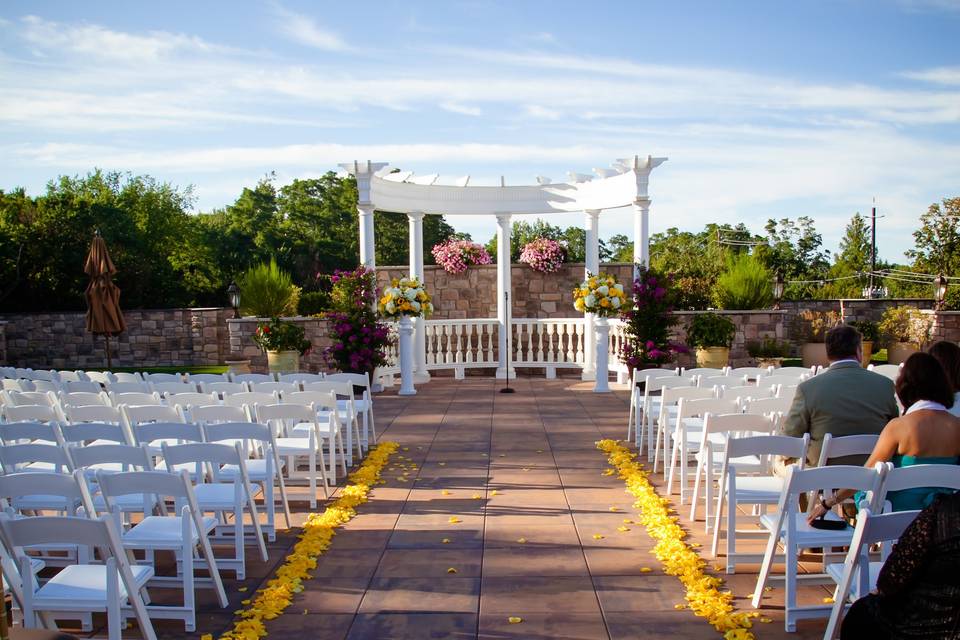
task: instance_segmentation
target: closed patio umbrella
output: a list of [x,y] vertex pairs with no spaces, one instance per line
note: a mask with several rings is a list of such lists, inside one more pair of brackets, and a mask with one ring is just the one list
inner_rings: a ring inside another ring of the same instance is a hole
[[95,335],[103,335],[105,340],[107,367],[111,368],[111,359],[109,337],[118,335],[126,329],[125,321],[119,306],[120,289],[110,280],[117,270],[110,257],[104,240],[97,231],[91,245],[83,270],[90,278],[90,282],[85,292],[88,308],[86,316],[86,330]]

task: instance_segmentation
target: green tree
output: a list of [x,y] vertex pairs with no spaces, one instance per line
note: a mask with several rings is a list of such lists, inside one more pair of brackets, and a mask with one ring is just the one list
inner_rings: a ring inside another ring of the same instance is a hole
[[913,267],[915,271],[934,275],[938,274],[955,275],[960,273],[960,197],[943,199],[941,203],[933,203],[924,214],[920,216],[920,228],[913,233],[915,248],[905,252],[907,256],[913,260]]
[[844,234],[840,241],[838,251],[834,256],[834,261],[827,273],[827,279],[842,279],[827,283],[814,294],[819,298],[854,298],[862,296],[863,289],[869,282],[868,276],[854,277],[858,274],[868,272],[871,264],[871,252],[870,229],[865,218],[856,212],[847,225]]
[[610,260],[614,262],[633,262],[633,243],[625,234],[615,234],[606,242],[610,255]]
[[825,279],[830,266],[828,251],[822,249],[822,237],[815,229],[813,220],[806,216],[800,216],[796,222],[786,217],[778,221],[770,219],[765,226],[766,235],[766,243],[757,246],[756,255],[772,272],[782,274],[786,281],[812,281],[812,283],[796,284],[788,284],[784,294],[786,298],[797,299],[809,298],[819,285],[815,283]]

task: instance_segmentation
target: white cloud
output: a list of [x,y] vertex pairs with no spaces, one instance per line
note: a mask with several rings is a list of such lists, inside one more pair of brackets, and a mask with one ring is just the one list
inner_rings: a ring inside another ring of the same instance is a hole
[[960,85],[960,67],[939,67],[930,69],[906,72],[902,74],[905,77],[926,82],[949,85]]
[[336,33],[319,25],[313,18],[287,9],[278,4],[274,4],[274,10],[277,16],[276,24],[280,32],[294,41],[306,46],[328,51],[345,51],[349,49],[347,43]]
[[440,106],[444,110],[463,115],[472,116],[477,117],[483,115],[483,110],[478,107],[474,107],[453,102],[446,101],[441,103]]
[[551,109],[538,105],[527,105],[524,110],[527,115],[534,118],[549,120],[559,120],[562,114],[558,110]]

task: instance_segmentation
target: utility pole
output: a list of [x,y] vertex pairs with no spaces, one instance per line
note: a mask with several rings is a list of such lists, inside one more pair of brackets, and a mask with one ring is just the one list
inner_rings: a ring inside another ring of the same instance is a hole
[[876,200],[874,197],[871,218],[871,262],[870,266],[871,270],[869,281],[870,293],[871,298],[875,297],[874,281],[876,268],[876,208],[875,204]]

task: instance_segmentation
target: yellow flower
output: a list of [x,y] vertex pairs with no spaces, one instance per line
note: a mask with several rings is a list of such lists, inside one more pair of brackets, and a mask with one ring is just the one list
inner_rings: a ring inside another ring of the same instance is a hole
[[451,524],[456,524],[461,522],[461,519],[455,516],[451,516],[447,521]]
[[454,574],[458,573],[458,570],[455,568],[451,567],[447,569],[447,573],[450,574]]
[[523,622],[523,618],[515,616],[510,616],[512,617],[508,617],[508,623],[511,624],[518,624]]

